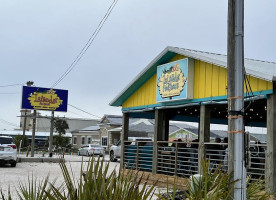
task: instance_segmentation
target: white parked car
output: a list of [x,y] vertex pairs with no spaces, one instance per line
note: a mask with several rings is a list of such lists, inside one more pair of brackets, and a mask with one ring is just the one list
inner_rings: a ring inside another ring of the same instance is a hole
[[17,159],[17,148],[13,141],[12,137],[4,136],[0,136],[0,163],[7,164],[5,163],[11,164],[11,167],[16,167]]
[[99,145],[87,144],[85,145],[84,145],[78,150],[78,154],[79,156],[84,155],[89,156],[93,155],[97,155],[104,156],[104,148]]
[[[116,162],[118,157],[119,158],[120,158],[121,152],[121,141],[118,142],[118,143],[111,146],[110,149],[109,153],[110,157],[110,161],[112,162]],[[136,141],[151,141],[149,142],[153,141],[152,138],[148,137],[128,137],[128,141],[132,141],[130,143],[130,145],[136,145]]]

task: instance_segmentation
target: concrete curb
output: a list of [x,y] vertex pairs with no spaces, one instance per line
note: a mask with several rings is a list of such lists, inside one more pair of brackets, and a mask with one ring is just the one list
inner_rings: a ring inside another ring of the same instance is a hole
[[39,157],[41,158],[33,157],[27,157],[25,158],[19,157],[17,161],[20,162],[45,162],[56,163],[60,163],[61,160],[65,161],[65,159],[55,158],[50,158],[42,157],[44,158]]

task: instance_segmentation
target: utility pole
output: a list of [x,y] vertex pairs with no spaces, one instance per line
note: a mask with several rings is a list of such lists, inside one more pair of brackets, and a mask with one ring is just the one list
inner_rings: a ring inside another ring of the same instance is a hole
[[[24,119],[24,124],[23,133],[23,137],[22,144],[23,142],[22,146],[24,146],[24,142],[25,134],[26,126],[27,110],[25,110]],[[34,157],[34,151],[33,153],[34,149],[34,141],[35,139],[33,137],[35,136],[32,136],[32,144],[31,148],[32,146],[31,151],[31,157]],[[31,86],[35,83],[33,81],[27,81],[27,86]],[[36,127],[36,122],[34,122],[33,120],[33,128],[35,124]],[[35,116],[36,118],[36,114],[35,112]],[[35,135],[34,131],[33,134],[34,135]],[[28,147],[28,151],[29,153],[29,149]],[[34,120],[36,121],[36,119]]]
[[24,117],[23,130],[23,136],[22,143],[22,147],[24,147],[25,134],[26,128],[26,119],[27,111],[26,109],[24,113]]
[[35,136],[36,122],[36,110],[34,110],[34,111],[33,115],[34,113],[32,128],[32,136],[31,151],[31,157],[34,157],[34,153],[35,141]]
[[54,111],[52,111],[51,120],[50,132],[49,143],[49,157],[52,157],[52,153],[53,141],[53,136],[54,122]]
[[228,48],[227,53],[228,57],[227,61],[228,75],[228,83],[227,87],[228,93],[228,133],[229,143],[228,149],[229,153],[228,162],[228,172],[234,172],[234,180],[238,181],[234,184],[234,200],[246,200],[246,176],[245,159],[244,122],[244,68],[244,46],[243,42],[244,32],[244,0],[228,0]]

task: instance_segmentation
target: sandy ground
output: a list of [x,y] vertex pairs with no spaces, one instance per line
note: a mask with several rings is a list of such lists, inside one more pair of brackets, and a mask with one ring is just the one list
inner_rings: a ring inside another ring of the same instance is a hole
[[[58,163],[51,163],[43,162],[45,163],[31,162],[23,162],[21,163],[17,163],[17,166],[14,168],[10,167],[10,165],[0,166],[0,189],[2,189],[4,195],[7,197],[8,191],[10,187],[12,199],[18,199],[16,191],[20,183],[27,184],[28,182],[28,177],[35,177],[39,182],[49,175],[50,182],[56,180],[56,184],[59,185],[63,183],[63,176],[60,167]],[[65,155],[65,161],[68,168],[77,181],[79,179],[80,175],[82,160],[84,161],[83,164],[84,171],[90,158],[89,157],[73,155]],[[118,162],[110,162],[109,173],[115,169],[118,173],[120,163]],[[106,165],[109,161],[109,156],[105,156],[104,159]],[[159,190],[164,191],[164,188],[156,188],[155,193],[158,193]],[[41,157],[41,155],[35,155],[35,157]],[[20,157],[27,157],[24,155],[20,155]],[[153,200],[157,198],[155,194]]]
[[[41,180],[49,174],[50,178],[50,182],[56,179],[58,184],[63,182],[62,172],[58,163],[43,163],[25,162],[17,163],[17,166],[14,168],[10,167],[10,165],[0,166],[0,187],[5,195],[7,195],[9,186],[13,199],[17,196],[15,188],[17,188],[20,182],[24,183],[28,183],[28,177],[34,176],[39,180]],[[76,178],[79,178],[81,169],[81,162],[83,158],[84,164],[84,169],[87,164],[89,157],[83,157],[72,155],[69,156],[65,156],[66,166],[67,164],[68,169],[72,169],[72,172]],[[116,163],[111,163],[109,168],[110,172],[114,169],[119,170],[119,162],[114,162]],[[105,156],[105,161],[109,161],[109,156]],[[23,154],[19,156],[24,156]],[[35,156],[38,157],[38,155]]]

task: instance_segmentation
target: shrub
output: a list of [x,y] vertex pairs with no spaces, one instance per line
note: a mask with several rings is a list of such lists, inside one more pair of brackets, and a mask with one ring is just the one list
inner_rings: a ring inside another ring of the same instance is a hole
[[[24,184],[20,183],[17,192],[18,198],[24,200],[74,200],[113,200],[127,200],[131,199],[136,200],[144,200],[151,199],[153,195],[154,185],[147,187],[147,182],[141,184],[142,177],[138,177],[138,172],[130,171],[125,177],[123,172],[116,173],[115,169],[108,175],[109,163],[105,164],[102,158],[101,162],[99,157],[97,161],[92,157],[85,171],[83,171],[83,161],[81,169],[80,176],[78,182],[69,172],[64,160],[60,159],[60,166],[63,174],[64,182],[61,186],[56,186],[55,182],[50,183],[47,176],[43,181],[39,182],[33,177],[28,179],[28,183]],[[0,197],[4,200],[8,200],[12,199],[10,192],[7,199],[1,190]]]
[[21,148],[26,147],[29,145],[29,141],[27,136],[25,135],[26,136],[20,135],[18,135],[14,137],[14,142],[19,149],[21,139],[22,141],[22,143]]

